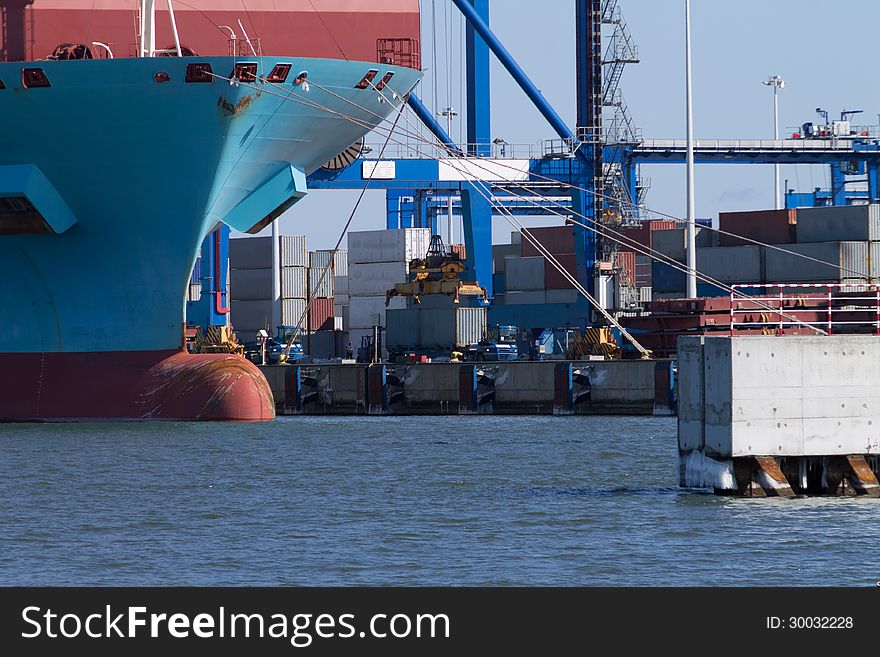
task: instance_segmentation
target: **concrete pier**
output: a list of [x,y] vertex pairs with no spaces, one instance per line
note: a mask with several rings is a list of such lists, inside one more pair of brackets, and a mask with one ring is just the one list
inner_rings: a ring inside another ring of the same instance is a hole
[[797,494],[819,494],[880,496],[878,473],[880,466],[880,340],[875,336],[691,337],[679,339],[678,349],[680,485],[684,487],[713,487],[718,493],[747,496],[791,496]]
[[437,363],[394,365],[339,365],[335,364],[267,366],[261,368],[270,383],[278,415],[479,415],[483,414],[508,415],[672,415],[675,411],[673,362],[668,360],[652,361],[516,362],[488,363]]

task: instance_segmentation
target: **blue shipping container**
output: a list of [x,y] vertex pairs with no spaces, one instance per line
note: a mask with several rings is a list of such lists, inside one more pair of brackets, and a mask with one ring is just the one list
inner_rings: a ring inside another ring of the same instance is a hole
[[682,271],[664,262],[653,261],[652,264],[652,291],[656,293],[672,293],[685,292],[686,288],[686,274]]

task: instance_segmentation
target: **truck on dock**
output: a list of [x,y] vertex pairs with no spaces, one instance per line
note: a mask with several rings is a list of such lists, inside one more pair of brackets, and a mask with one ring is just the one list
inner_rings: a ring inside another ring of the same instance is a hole
[[487,310],[486,306],[474,307],[462,307],[452,304],[447,307],[428,307],[424,304],[404,309],[386,311],[386,344],[390,361],[395,362],[406,361],[412,357],[451,358],[454,352],[467,353],[472,346],[484,340],[487,335]]

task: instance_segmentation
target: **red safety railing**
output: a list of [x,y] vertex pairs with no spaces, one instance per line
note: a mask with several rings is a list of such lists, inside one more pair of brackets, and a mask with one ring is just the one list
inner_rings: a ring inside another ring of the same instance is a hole
[[774,329],[778,335],[790,334],[807,327],[819,328],[829,335],[837,333],[873,333],[880,336],[880,286],[874,284],[824,283],[770,283],[764,284],[733,284],[730,299],[730,323],[731,331],[750,329]]

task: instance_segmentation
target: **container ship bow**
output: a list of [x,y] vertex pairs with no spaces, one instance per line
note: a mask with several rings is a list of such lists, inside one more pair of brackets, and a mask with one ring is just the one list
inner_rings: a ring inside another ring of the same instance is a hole
[[398,110],[372,87],[382,83],[402,95],[418,81],[418,0],[245,0],[191,0],[176,2],[144,0],[0,0],[3,40],[0,49],[0,345],[0,421],[113,419],[260,420],[275,417],[269,384],[256,367],[236,355],[190,355],[183,350],[185,294],[201,240],[219,222],[249,233],[262,229],[306,194],[306,176],[362,138],[380,119]]

